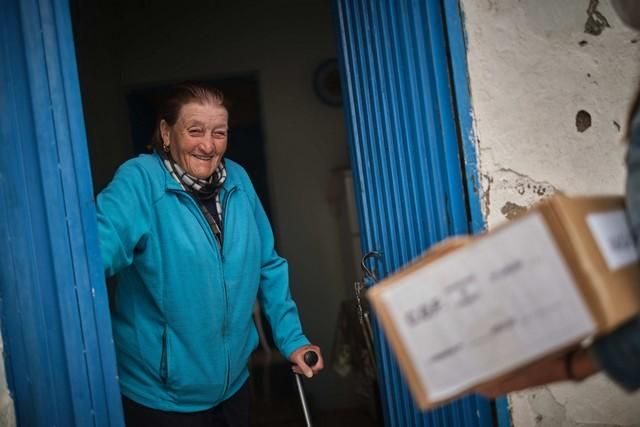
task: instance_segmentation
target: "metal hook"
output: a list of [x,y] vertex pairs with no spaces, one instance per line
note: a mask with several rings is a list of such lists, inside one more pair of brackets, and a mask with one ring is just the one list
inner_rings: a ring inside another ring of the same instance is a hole
[[377,281],[377,275],[374,267],[369,269],[366,264],[367,260],[372,257],[378,259],[380,259],[382,256],[381,252],[375,251],[370,251],[362,257],[361,264],[361,268],[364,274],[365,279],[369,278],[373,280],[374,282]]

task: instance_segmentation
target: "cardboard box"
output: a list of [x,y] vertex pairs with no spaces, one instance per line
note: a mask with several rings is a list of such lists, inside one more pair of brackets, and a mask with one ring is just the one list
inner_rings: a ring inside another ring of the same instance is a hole
[[590,337],[610,331],[640,312],[640,270],[637,251],[630,232],[622,197],[569,197],[559,194],[529,210],[525,215],[480,236],[451,240],[437,246],[412,264],[373,287],[367,293],[419,408],[427,409],[455,398],[475,387],[555,352],[561,352]]

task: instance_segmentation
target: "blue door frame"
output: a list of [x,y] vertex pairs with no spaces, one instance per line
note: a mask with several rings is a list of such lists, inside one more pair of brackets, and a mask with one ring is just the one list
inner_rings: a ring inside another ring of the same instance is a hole
[[[380,279],[400,268],[433,244],[449,236],[477,232],[485,228],[480,206],[478,178],[469,94],[465,42],[458,0],[334,0],[334,19],[337,32],[347,126],[362,237],[363,254],[374,250],[382,254],[375,266]],[[423,413],[416,408],[381,330],[375,327],[376,344],[385,426],[510,426],[510,419],[505,398],[495,404],[476,396],[464,398],[439,409]]]
[[1,0],[0,5],[0,228],[0,319],[4,341],[7,378],[15,405],[17,422],[21,426],[123,426],[122,413],[104,276],[97,238],[96,217],[68,3],[64,0]]

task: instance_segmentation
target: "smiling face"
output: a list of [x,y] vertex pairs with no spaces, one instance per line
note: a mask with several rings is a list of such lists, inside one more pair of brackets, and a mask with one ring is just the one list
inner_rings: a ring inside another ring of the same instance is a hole
[[188,173],[196,177],[205,179],[212,175],[218,166],[226,150],[228,135],[228,112],[224,106],[208,102],[203,103],[191,102],[182,106],[175,124],[171,127],[164,119],[160,123],[160,131],[163,144],[168,146],[173,159]]

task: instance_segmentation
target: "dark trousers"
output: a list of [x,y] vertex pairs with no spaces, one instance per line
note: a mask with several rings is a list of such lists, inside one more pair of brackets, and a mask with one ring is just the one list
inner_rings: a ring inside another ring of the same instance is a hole
[[163,411],[149,408],[123,396],[123,404],[125,423],[126,427],[249,427],[249,411],[250,395],[249,382],[247,381],[234,395],[217,406],[204,411],[186,413]]

